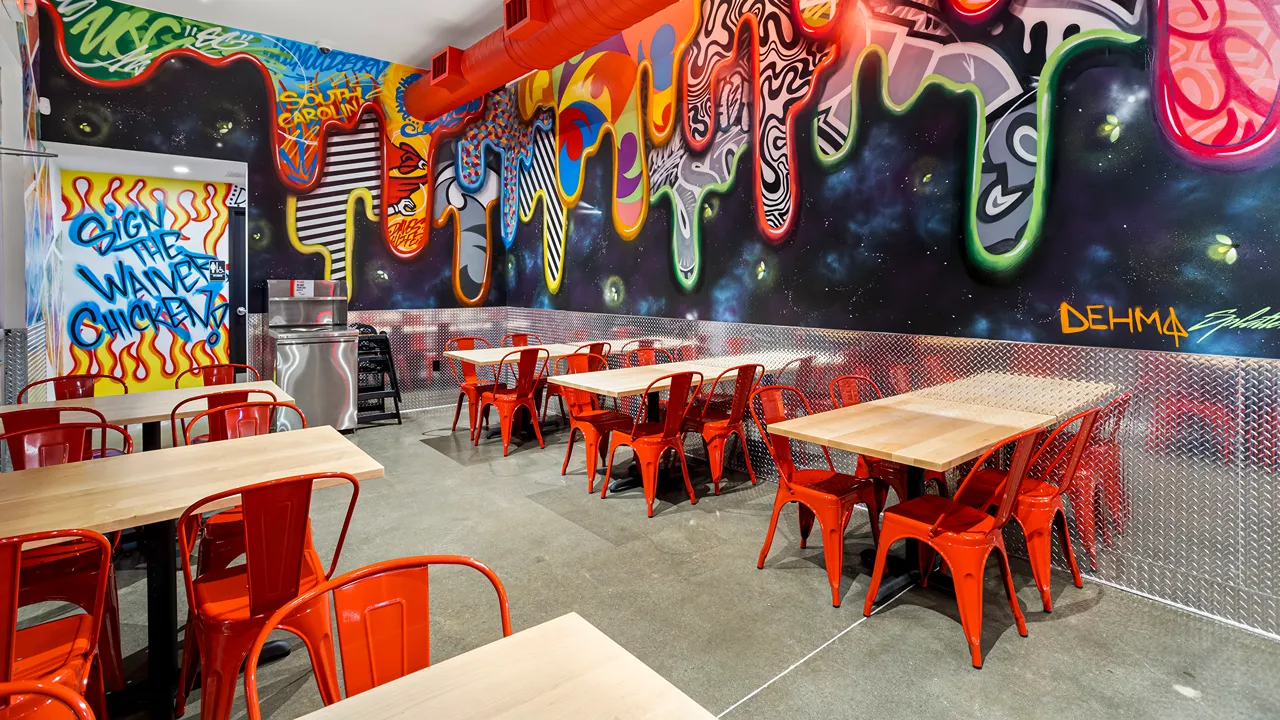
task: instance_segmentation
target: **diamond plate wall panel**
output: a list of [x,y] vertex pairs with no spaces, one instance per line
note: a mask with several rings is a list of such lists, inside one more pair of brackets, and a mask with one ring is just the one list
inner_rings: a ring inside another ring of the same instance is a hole
[[[28,372],[28,332],[24,329],[0,330],[0,357],[3,361],[0,370],[2,381],[0,388],[0,405],[16,404],[18,394],[27,382]],[[0,444],[0,471],[7,471],[11,469],[6,444]]]
[[[1069,523],[1081,568],[1096,579],[1272,634],[1280,634],[1280,555],[1274,547],[1280,527],[1280,485],[1275,478],[1280,461],[1280,362],[1263,360],[1011,342],[756,325],[517,308],[508,308],[507,330],[535,332],[546,342],[617,337],[656,336],[686,340],[704,356],[728,354],[734,346],[747,351],[784,351],[813,360],[781,377],[766,376],[765,381],[798,385],[811,399],[826,399],[829,380],[845,372],[871,376],[886,394],[937,385],[965,376],[992,371],[1104,382],[1135,395],[1118,433],[1122,462],[1106,492],[1098,492],[1093,552],[1085,551],[1075,510],[1068,502]],[[749,455],[759,477],[776,479],[776,467],[752,428]],[[997,401],[1001,406],[1030,411],[1039,410],[1038,398],[1011,396]],[[1011,552],[1022,547],[1021,533],[1012,526],[1007,532]],[[852,455],[834,452],[841,469],[852,469]],[[743,469],[741,457],[732,451],[729,463]],[[960,475],[952,471],[952,489]],[[890,373],[898,365],[909,371]]]

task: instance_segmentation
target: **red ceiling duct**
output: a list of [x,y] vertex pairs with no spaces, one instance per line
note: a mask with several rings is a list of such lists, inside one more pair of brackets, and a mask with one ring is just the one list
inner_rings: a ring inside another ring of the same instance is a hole
[[431,76],[421,78],[405,90],[406,109],[415,118],[428,121],[510,82],[533,70],[550,69],[673,4],[677,0],[504,0],[504,27],[491,33],[468,49],[446,48],[433,58]]

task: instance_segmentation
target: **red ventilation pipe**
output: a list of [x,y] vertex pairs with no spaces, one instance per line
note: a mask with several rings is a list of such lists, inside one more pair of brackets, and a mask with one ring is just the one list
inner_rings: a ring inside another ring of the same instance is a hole
[[406,108],[413,117],[428,121],[506,84],[534,70],[549,70],[673,4],[677,0],[504,0],[505,27],[494,31],[466,50],[447,48],[433,58],[431,74],[418,80],[404,91]]

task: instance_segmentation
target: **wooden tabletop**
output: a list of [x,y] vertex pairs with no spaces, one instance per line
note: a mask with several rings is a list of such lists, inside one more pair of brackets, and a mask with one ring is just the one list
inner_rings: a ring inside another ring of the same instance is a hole
[[[227,390],[266,390],[274,394],[279,402],[293,402],[293,398],[271,381],[259,381],[215,386],[201,386],[170,390],[163,390],[24,404],[0,406],[0,414],[15,410],[64,407],[83,407],[92,408],[102,412],[108,423],[123,425],[168,421],[173,408],[180,402],[191,397]],[[202,401],[189,404],[177,415],[181,418],[192,417],[207,409],[206,404]]]
[[[547,379],[552,383],[610,397],[620,398],[644,393],[654,381],[666,375],[692,370],[702,373],[704,382],[711,383],[725,368],[706,365],[699,361],[684,362],[668,363],[583,373],[556,375]],[[664,381],[653,387],[656,392],[669,389],[670,381]]]
[[434,718],[473,720],[496,718],[554,718],[558,720],[607,720],[613,718],[668,720],[694,719],[709,720],[714,716],[574,612],[426,668],[304,716],[304,720],[380,720]]
[[[527,348],[523,347],[495,347],[491,348],[481,348],[470,350],[450,350],[443,353],[445,357],[480,366],[490,366],[499,364],[506,355]],[[552,360],[571,354],[578,348],[587,343],[578,343],[558,343],[527,346],[530,348],[545,349]]]
[[[179,517],[186,508],[204,497],[221,491],[271,479],[324,471],[347,472],[362,480],[383,477],[384,467],[330,426],[319,426],[301,430],[143,452],[62,465],[11,472],[0,476],[0,537],[58,529],[79,528],[109,532]],[[238,500],[231,498],[209,510],[233,506]]]
[[777,423],[768,429],[771,433],[931,470],[944,471],[976,457],[1006,437],[1034,428],[1051,426],[1087,406],[1099,403],[1116,389],[1109,384],[998,373],[987,373],[879,400]]

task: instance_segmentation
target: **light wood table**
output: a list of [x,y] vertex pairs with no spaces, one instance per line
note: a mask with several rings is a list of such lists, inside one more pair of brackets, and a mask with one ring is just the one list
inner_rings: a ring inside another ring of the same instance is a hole
[[[84,528],[106,533],[141,525],[147,573],[148,639],[148,702],[153,717],[172,717],[177,664],[176,519],[192,504],[206,496],[224,490],[271,479],[313,472],[347,472],[362,480],[382,477],[383,467],[330,426],[320,427],[104,458],[76,463],[0,474],[0,537],[65,528]],[[230,498],[221,507],[235,505]]]
[[[643,394],[654,381],[666,375],[687,371],[695,371],[703,373],[705,382],[712,382],[725,368],[709,366],[700,361],[668,363],[552,376],[547,379],[551,383],[610,397],[619,398]],[[655,393],[669,388],[669,380],[654,387]]]
[[[452,350],[442,353],[447,358],[453,359],[479,366],[490,366],[499,364],[510,353],[525,349],[525,347],[493,347],[468,350]],[[573,353],[578,348],[593,341],[589,341],[581,343],[558,343],[526,346],[529,348],[546,349],[552,361]]]
[[417,720],[421,718],[447,718],[451,720],[478,720],[494,718],[554,718],[558,720],[607,720],[615,718],[666,720],[710,720],[715,717],[576,613],[571,613],[447,660],[306,715],[303,720]]
[[[253,390],[268,391],[275,395],[278,401],[293,402],[293,398],[272,381],[256,381],[231,385],[203,386],[86,398],[0,406],[0,414],[14,410],[68,407],[84,407],[97,410],[105,416],[107,422],[123,426],[134,424],[143,424],[143,450],[157,450],[161,444],[161,423],[170,421],[170,414],[176,405],[186,399],[223,390]],[[176,416],[180,418],[191,418],[207,409],[206,404],[202,401],[189,404]]]

